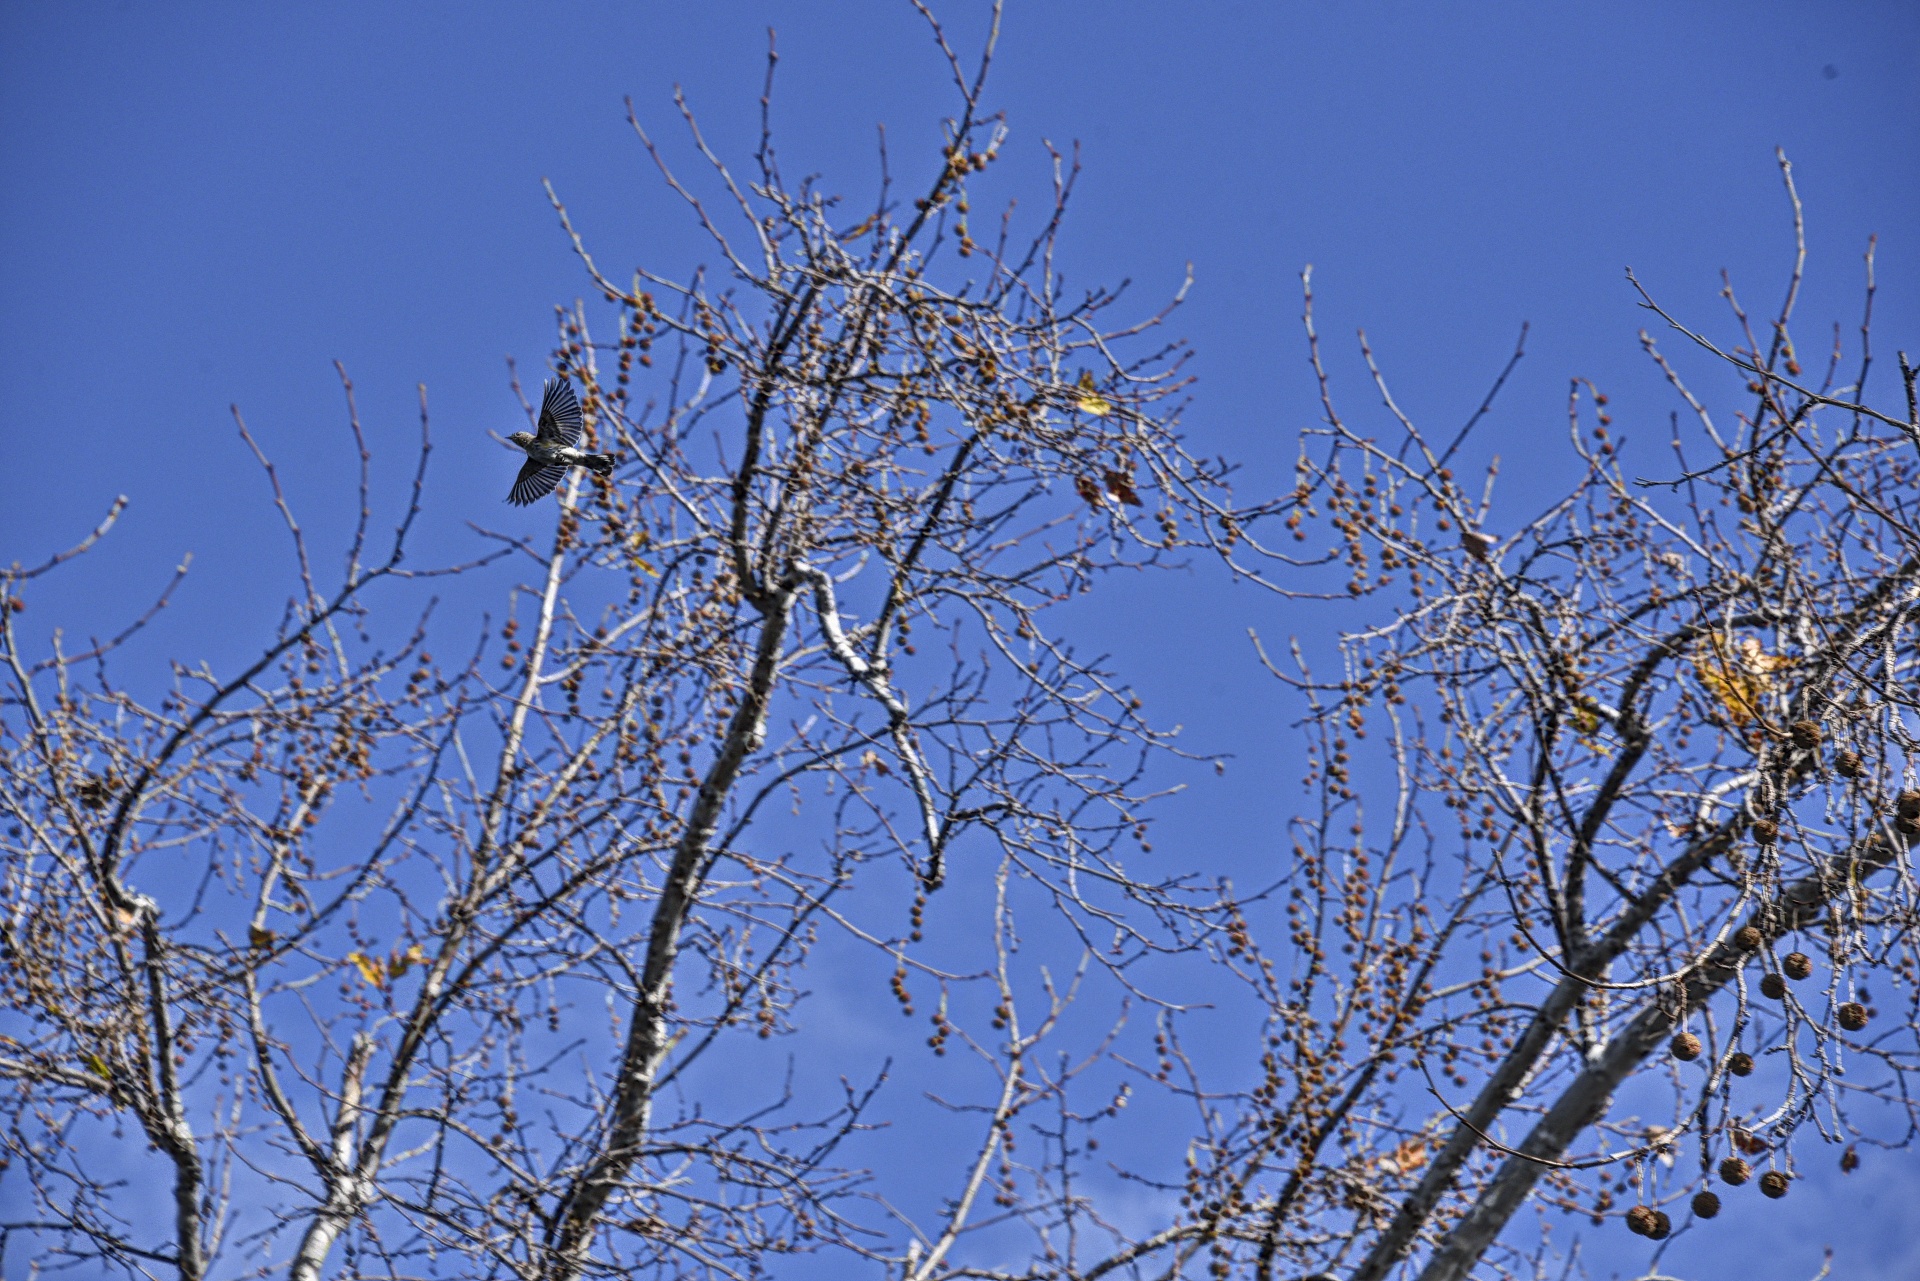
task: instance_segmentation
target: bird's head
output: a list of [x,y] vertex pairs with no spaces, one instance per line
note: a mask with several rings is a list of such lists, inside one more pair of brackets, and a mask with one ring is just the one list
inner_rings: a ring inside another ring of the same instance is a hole
[[525,449],[534,443],[536,438],[532,433],[525,431],[518,431],[509,435],[506,439]]

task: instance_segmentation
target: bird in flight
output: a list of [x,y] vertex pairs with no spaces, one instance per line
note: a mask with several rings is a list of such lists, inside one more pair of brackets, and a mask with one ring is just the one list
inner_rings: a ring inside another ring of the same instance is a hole
[[582,431],[582,413],[577,399],[566,378],[547,381],[540,410],[537,434],[521,431],[513,433],[507,438],[528,454],[506,501],[514,505],[529,505],[553,491],[564,477],[569,466],[585,466],[603,476],[611,473],[616,461],[615,455],[588,453],[577,448]]

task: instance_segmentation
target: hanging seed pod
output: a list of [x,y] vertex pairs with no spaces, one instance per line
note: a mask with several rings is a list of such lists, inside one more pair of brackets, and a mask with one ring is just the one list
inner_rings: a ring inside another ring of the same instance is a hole
[[1647,1234],[1652,1240],[1663,1240],[1671,1234],[1671,1219],[1665,1211],[1654,1210],[1653,1215],[1653,1224],[1651,1229]]
[[1752,825],[1752,833],[1755,840],[1762,845],[1772,845],[1777,842],[1779,834],[1779,826],[1775,820],[1768,818],[1755,819]]
[[1817,722],[1802,719],[1792,722],[1789,728],[1789,735],[1795,746],[1804,750],[1818,749],[1822,740],[1822,732]]
[[1638,1235],[1651,1237],[1656,1221],[1656,1211],[1646,1205],[1636,1205],[1626,1213],[1625,1220],[1628,1229]]
[[1782,999],[1785,995],[1786,989],[1785,982],[1779,974],[1770,972],[1762,976],[1759,986],[1761,993],[1768,998],[1776,1000]]
[[1782,969],[1788,977],[1797,981],[1807,979],[1812,973],[1812,961],[1806,954],[1796,951],[1788,954],[1783,960]]
[[1693,1033],[1684,1031],[1671,1038],[1670,1049],[1673,1057],[1682,1061],[1693,1061],[1699,1057],[1702,1047],[1699,1038]]
[[1860,1160],[1856,1146],[1850,1145],[1842,1154],[1839,1164],[1843,1173],[1851,1173],[1860,1166]]
[[1920,831],[1920,791],[1904,790],[1897,796],[1895,829],[1910,835]]
[[1763,1194],[1772,1199],[1778,1199],[1786,1195],[1789,1183],[1789,1176],[1783,1172],[1775,1170],[1767,1172],[1760,1177],[1758,1186]]
[[115,795],[117,781],[112,772],[101,775],[90,775],[76,790],[76,794],[83,805],[91,810],[98,811],[104,809]]
[[1691,1207],[1695,1216],[1702,1219],[1712,1219],[1718,1215],[1721,1205],[1719,1197],[1713,1191],[1701,1191],[1692,1198]]
[[1745,951],[1753,951],[1759,948],[1764,940],[1760,930],[1756,926],[1746,925],[1734,932],[1733,939],[1735,945]]
[[1755,1063],[1751,1055],[1744,1052],[1737,1052],[1730,1057],[1727,1063],[1728,1070],[1733,1076],[1746,1077],[1754,1071]]
[[1858,778],[1862,773],[1862,760],[1858,754],[1850,750],[1843,749],[1836,754],[1833,761],[1834,772],[1844,778]]
[[1852,1032],[1861,1031],[1866,1025],[1870,1016],[1865,1006],[1857,1002],[1845,1002],[1838,1008],[1838,1022],[1843,1029]]
[[1735,1187],[1743,1184],[1751,1177],[1751,1166],[1742,1158],[1730,1156],[1721,1161],[1718,1168],[1722,1181]]

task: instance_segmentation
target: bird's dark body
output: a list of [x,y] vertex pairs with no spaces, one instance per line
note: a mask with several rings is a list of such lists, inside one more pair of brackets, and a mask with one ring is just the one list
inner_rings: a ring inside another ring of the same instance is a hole
[[525,448],[530,460],[543,464],[558,465],[582,465],[593,466],[593,461],[609,456],[591,454],[570,446],[549,443],[536,439]]
[[553,491],[564,477],[568,466],[585,466],[601,475],[609,475],[617,462],[615,455],[590,453],[576,448],[582,431],[582,416],[578,401],[565,378],[550,381],[545,388],[538,424],[538,434],[517,431],[507,438],[524,450],[528,460],[522,467],[507,500],[513,505],[527,505]]

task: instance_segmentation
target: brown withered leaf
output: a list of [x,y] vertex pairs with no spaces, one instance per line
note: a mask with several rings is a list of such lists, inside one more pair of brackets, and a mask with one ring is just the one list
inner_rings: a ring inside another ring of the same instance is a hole
[[1377,1163],[1382,1170],[1390,1174],[1407,1175],[1419,1170],[1427,1163],[1428,1155],[1427,1145],[1422,1137],[1416,1136],[1400,1142],[1391,1153],[1380,1158]]
[[413,965],[425,963],[428,958],[423,948],[417,943],[402,951],[396,951],[387,964],[387,971],[391,979],[396,979],[405,974]]

